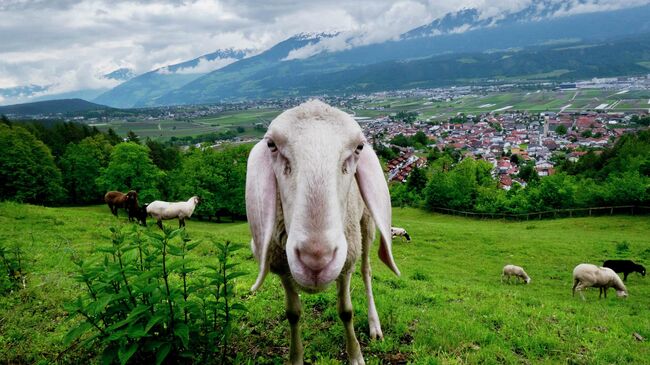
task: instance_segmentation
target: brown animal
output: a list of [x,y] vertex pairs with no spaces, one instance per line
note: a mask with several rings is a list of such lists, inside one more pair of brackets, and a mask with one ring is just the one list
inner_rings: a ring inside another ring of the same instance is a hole
[[125,194],[121,192],[117,191],[110,191],[106,193],[104,198],[110,210],[113,215],[118,216],[117,212],[118,208],[122,208],[126,210],[129,216],[129,220],[132,221],[136,218],[136,214],[138,210],[137,191],[132,190]]

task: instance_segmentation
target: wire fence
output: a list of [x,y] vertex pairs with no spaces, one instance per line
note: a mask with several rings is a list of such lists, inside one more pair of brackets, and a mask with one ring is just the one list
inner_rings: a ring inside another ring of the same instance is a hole
[[439,213],[483,219],[528,220],[535,220],[574,217],[583,217],[598,216],[626,214],[627,215],[643,215],[650,214],[650,206],[628,205],[622,206],[611,206],[582,208],[562,209],[523,213],[483,213],[450,209],[447,208],[435,207],[432,210]]

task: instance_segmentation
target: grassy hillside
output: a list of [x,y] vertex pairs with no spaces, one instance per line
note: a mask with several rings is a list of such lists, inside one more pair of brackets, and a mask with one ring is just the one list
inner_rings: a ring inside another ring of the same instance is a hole
[[[369,342],[366,304],[361,276],[356,272],[352,284],[355,326],[367,364],[407,362],[419,364],[442,363],[517,363],[640,364],[650,362],[650,346],[632,337],[635,332],[646,338],[650,337],[649,279],[633,274],[628,279],[629,299],[617,299],[612,291],[606,300],[598,300],[597,290],[587,290],[585,302],[571,296],[571,271],[576,264],[583,262],[601,263],[606,258],[627,257],[650,264],[650,221],[645,217],[621,216],[522,222],[482,221],[434,214],[412,209],[394,209],[394,225],[406,228],[413,238],[411,244],[395,240],[394,255],[403,277],[397,278],[373,256],[374,292],[385,337],[383,342]],[[89,361],[79,349],[64,349],[60,339],[72,325],[61,305],[84,290],[73,280],[74,266],[69,258],[73,255],[87,257],[100,246],[109,244],[110,234],[107,227],[127,225],[126,217],[113,218],[105,206],[62,208],[49,208],[0,202],[1,242],[7,246],[19,245],[26,253],[27,289],[0,298],[0,361],[33,363],[59,361],[84,363]],[[234,350],[253,363],[282,363],[288,357],[288,326],[284,318],[283,293],[278,278],[270,276],[255,295],[248,292],[256,276],[256,267],[249,250],[240,250],[235,257],[249,274],[237,280],[237,293],[250,310],[236,327]],[[315,295],[302,295],[304,305],[303,330],[306,360],[318,364],[345,363],[342,327],[336,312],[334,289]],[[216,263],[211,240],[247,243],[250,238],[246,222],[217,224],[190,220],[186,228],[193,239],[204,242],[193,252],[192,259],[200,266]],[[522,265],[533,279],[530,285],[500,284],[500,270],[505,263]]]
[[62,114],[78,112],[93,111],[105,110],[112,109],[107,106],[89,102],[81,99],[61,99],[59,100],[50,100],[4,106],[0,106],[0,114],[30,115],[45,114]]

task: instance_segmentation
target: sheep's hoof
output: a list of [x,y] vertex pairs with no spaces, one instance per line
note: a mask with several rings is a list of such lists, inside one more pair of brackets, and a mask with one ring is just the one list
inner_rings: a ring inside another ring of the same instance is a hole
[[365,365],[365,362],[362,356],[357,357],[359,358],[350,358],[350,365]]
[[370,325],[369,331],[370,333],[370,338],[373,340],[378,340],[376,339],[382,340],[383,338],[383,334],[380,326],[378,325],[372,326],[374,325]]

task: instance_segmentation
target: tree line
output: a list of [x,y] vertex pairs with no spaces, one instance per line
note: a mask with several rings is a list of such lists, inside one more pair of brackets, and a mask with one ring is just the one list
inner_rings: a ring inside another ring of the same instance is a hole
[[105,192],[112,190],[126,191],[135,189],[139,194],[139,202],[146,203],[156,200],[185,200],[194,195],[199,195],[202,201],[195,214],[211,216],[228,215],[232,217],[241,217],[245,215],[244,193],[246,161],[251,145],[228,145],[218,150],[207,147],[190,147],[184,154],[177,146],[148,139],[142,141],[132,132],[123,140],[111,129],[103,133],[96,128],[73,122],[10,121],[3,115],[0,125],[0,147],[4,152],[0,157],[0,180],[7,182],[0,187],[0,199],[43,205],[77,205],[102,203]]
[[460,154],[450,150],[429,152],[428,156],[430,164],[426,170],[415,169],[405,184],[391,184],[391,194],[394,205],[400,206],[407,205],[425,208],[444,208],[485,213],[510,213],[515,214],[560,209],[623,205],[650,205],[650,129],[624,135],[609,149],[589,151],[576,162],[571,162],[563,151],[552,156],[556,166],[556,173],[545,177],[539,177],[534,168],[534,164],[512,156],[510,160],[519,164],[519,177],[526,182],[525,187],[515,182],[508,191],[501,188],[497,179],[492,174],[492,165],[486,161],[469,158],[462,159]]
[[[76,205],[101,203],[105,192],[111,190],[127,191],[132,189],[138,191],[141,204],[157,200],[185,200],[194,195],[200,196],[202,201],[195,212],[199,215],[245,217],[244,189],[247,157],[252,145],[228,145],[219,149],[191,146],[185,153],[172,143],[162,143],[148,139],[143,141],[131,132],[124,141],[111,129],[105,132],[77,123],[12,122],[3,116],[0,129],[0,180],[7,182],[0,186],[0,199],[46,205],[65,204]],[[526,183],[525,187],[514,182],[510,191],[502,189],[492,171],[492,165],[486,161],[463,157],[462,151],[447,148],[442,152],[434,148],[427,151],[429,166],[424,170],[414,169],[405,184],[393,183],[390,187],[393,204],[397,206],[406,205],[430,209],[443,208],[489,213],[525,213],[555,209],[618,205],[650,205],[650,130],[624,135],[610,148],[598,151],[589,151],[576,162],[571,162],[563,152],[553,155],[557,173],[540,179],[533,164],[515,155],[510,156],[511,162],[519,165],[519,177]],[[399,152],[379,144],[374,145],[380,155],[389,160]],[[421,145],[418,135],[406,139],[407,145]]]

